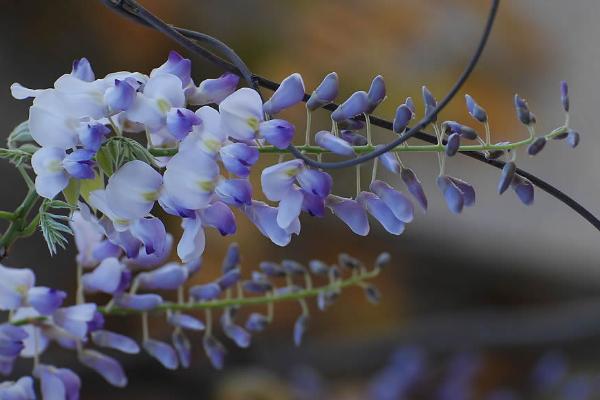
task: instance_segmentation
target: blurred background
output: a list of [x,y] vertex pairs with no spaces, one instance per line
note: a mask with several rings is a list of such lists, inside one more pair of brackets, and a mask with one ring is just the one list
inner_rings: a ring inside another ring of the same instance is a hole
[[[302,348],[293,347],[291,329],[300,309],[297,304],[277,305],[275,324],[254,339],[250,349],[237,350],[231,342],[225,371],[213,371],[202,352],[198,335],[193,365],[187,371],[166,371],[148,356],[118,357],[125,365],[130,382],[126,389],[113,389],[63,351],[47,355],[54,364],[72,366],[83,376],[83,399],[320,399],[600,399],[600,249],[598,232],[561,203],[537,190],[534,207],[524,207],[512,192],[496,195],[497,170],[461,156],[448,163],[449,172],[476,185],[478,205],[457,216],[448,212],[435,186],[437,164],[434,155],[405,155],[402,160],[418,173],[429,196],[430,208],[426,215],[420,214],[400,238],[384,233],[374,220],[368,238],[355,237],[337,218],[302,218],[302,235],[285,248],[275,247],[241,215],[237,235],[232,239],[210,234],[203,268],[195,283],[215,278],[228,243],[240,242],[245,272],[255,269],[261,260],[297,259],[303,263],[317,257],[333,264],[339,252],[349,252],[369,263],[382,251],[390,251],[394,262],[376,282],[384,295],[379,306],[368,305],[359,289],[349,289],[325,314],[314,309],[310,329]],[[479,37],[489,2],[472,0],[236,1],[146,0],[141,3],[170,23],[215,35],[236,50],[255,73],[278,80],[300,71],[310,92],[330,70],[339,72],[342,96],[367,88],[375,74],[386,78],[388,97],[376,114],[392,119],[394,110],[408,95],[420,100],[420,86],[426,84],[440,99],[461,71]],[[600,74],[600,3],[596,0],[504,0],[488,48],[466,88],[490,114],[493,141],[516,140],[527,135],[514,116],[512,97],[515,92],[527,98],[538,119],[537,129],[547,132],[563,123],[558,83],[565,78],[571,87],[572,126],[582,133],[582,145],[573,150],[555,141],[533,160],[521,154],[518,164],[573,196],[597,216],[600,212],[598,177],[600,138],[595,129],[598,107],[597,78]],[[12,99],[8,87],[15,81],[32,88],[49,88],[58,76],[70,71],[72,60],[86,56],[99,77],[117,70],[148,72],[163,62],[171,48],[185,52],[159,34],[120,17],[95,0],[30,1],[2,0],[0,18],[0,84],[1,130],[6,136],[14,126],[27,118],[29,103]],[[50,260],[40,236],[18,243],[5,264],[35,268],[41,284],[72,290],[74,282],[74,245]],[[0,209],[14,209],[24,194],[24,186],[12,165],[0,164],[3,181]],[[336,194],[352,195],[354,174],[350,171],[334,173]],[[192,57],[195,82],[221,74],[204,60]],[[461,97],[445,110],[442,118],[469,122]],[[108,326],[139,337],[139,321],[114,318]],[[303,112],[301,107],[285,115],[303,130]],[[164,324],[157,320],[152,335],[167,338]],[[318,113],[313,126],[327,129],[326,113]],[[375,131],[378,141],[391,141],[390,133]],[[387,175],[385,179],[401,188],[400,178]]]

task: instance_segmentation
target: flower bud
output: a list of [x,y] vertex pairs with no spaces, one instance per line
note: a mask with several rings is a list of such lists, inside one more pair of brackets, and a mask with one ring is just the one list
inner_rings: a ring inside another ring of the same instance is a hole
[[516,164],[512,161],[508,161],[504,166],[502,170],[500,179],[498,185],[498,194],[503,194],[507,190],[511,183],[515,174],[516,168]]
[[401,178],[407,187],[408,190],[416,201],[417,201],[424,211],[426,211],[428,206],[428,202],[424,191],[422,185],[420,181],[416,175],[411,169],[407,168],[403,168],[401,172]]
[[334,135],[327,131],[319,131],[315,136],[315,140],[316,144],[336,154],[346,156],[353,156],[355,153],[353,147],[349,143],[342,139]]
[[222,369],[224,365],[224,359],[226,352],[225,348],[222,343],[212,336],[204,336],[203,341],[203,346],[206,353],[210,361],[214,368],[218,369]]
[[570,104],[568,92],[568,86],[567,82],[563,80],[561,83],[560,87],[561,95],[561,101],[563,108],[565,112],[569,112],[570,108]]
[[147,353],[161,363],[166,369],[173,370],[177,369],[179,364],[177,355],[175,351],[172,346],[164,342],[152,339],[148,339],[142,344]]
[[531,115],[526,101],[518,96],[516,93],[514,97],[514,102],[517,115],[518,119],[525,125],[529,125],[532,123],[531,119]]
[[[437,105],[437,101],[436,100],[432,94],[426,86],[422,86],[422,95],[425,106],[425,113],[426,117],[429,117],[433,112]],[[437,121],[437,115],[431,119],[431,123]]]
[[337,96],[338,92],[339,82],[337,73],[331,72],[326,76],[318,87],[314,90],[306,104],[306,106],[311,112],[325,105],[334,101]]
[[570,128],[566,139],[567,144],[571,147],[574,148],[579,144],[580,138],[580,134],[577,132],[571,129]]
[[273,115],[302,101],[304,97],[305,91],[304,83],[300,74],[294,73],[283,80],[278,88],[267,102],[263,106],[264,112],[268,114]]
[[523,204],[527,205],[531,205],[534,200],[534,191],[533,184],[529,180],[525,178],[515,174],[511,184],[512,189],[513,189]]
[[327,276],[329,272],[329,266],[325,263],[323,261],[317,260],[311,260],[309,263],[309,268],[312,273],[316,275],[323,276]]
[[465,97],[466,102],[467,110],[470,116],[482,123],[486,123],[488,119],[486,111],[475,102],[475,101],[470,95],[466,94]]
[[292,142],[295,132],[295,126],[286,120],[278,119],[272,119],[268,121],[261,122],[259,126],[259,132],[267,141],[269,143],[279,149],[286,149]]
[[296,346],[300,346],[304,335],[307,329],[308,329],[309,317],[308,315],[303,314],[298,317],[295,323],[293,333],[294,343]]
[[439,189],[443,195],[447,205],[451,212],[456,214],[460,214],[464,206],[464,199],[463,194],[459,188],[455,185],[449,177],[445,176],[438,176],[436,183]]
[[448,157],[452,157],[453,156],[457,153],[460,146],[460,134],[455,132],[449,135],[445,148],[445,152]]
[[362,114],[366,112],[369,106],[368,98],[368,94],[363,91],[359,91],[354,93],[331,114],[332,119],[337,122]]
[[538,137],[527,147],[528,154],[532,156],[538,154],[544,147],[546,143],[546,138],[544,137]]
[[368,107],[365,113],[371,114],[380,103],[385,100],[386,96],[386,91],[384,79],[380,74],[373,79],[370,88],[368,92]]
[[189,289],[189,294],[194,300],[199,301],[208,301],[213,300],[217,298],[221,295],[222,290],[220,286],[216,283],[207,283],[209,284],[198,285],[194,286]]
[[250,314],[246,322],[245,326],[248,331],[255,332],[260,332],[264,330],[267,326],[269,322],[268,318],[261,314],[255,312]]
[[399,134],[403,132],[407,128],[408,124],[413,117],[413,112],[406,104],[402,104],[397,108],[395,116],[393,122],[393,131]]
[[368,144],[367,139],[362,135],[358,133],[354,132],[350,130],[342,130],[340,133],[340,137],[351,145],[354,146],[363,146]]
[[387,252],[383,252],[378,255],[375,261],[374,266],[377,268],[381,269],[385,267],[386,265],[390,263],[391,259],[391,255]]

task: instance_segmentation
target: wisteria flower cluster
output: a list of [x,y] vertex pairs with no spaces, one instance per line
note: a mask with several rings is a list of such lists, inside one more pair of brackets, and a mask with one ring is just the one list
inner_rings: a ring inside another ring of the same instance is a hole
[[[122,388],[128,381],[119,362],[95,348],[109,348],[133,355],[143,350],[169,370],[189,366],[192,342],[186,334],[203,331],[202,345],[213,367],[223,368],[225,348],[214,333],[213,310],[221,310],[219,321],[224,335],[241,348],[249,347],[253,334],[262,331],[272,321],[275,302],[297,300],[302,308],[293,330],[294,342],[299,346],[310,319],[306,298],[316,297],[318,307],[324,311],[347,286],[362,286],[369,301],[376,303],[381,295],[369,281],[389,262],[389,254],[383,252],[370,268],[347,254],[340,255],[335,266],[313,259],[307,267],[295,261],[265,262],[247,276],[242,273],[238,246],[229,247],[219,279],[199,285],[190,279],[200,270],[206,246],[205,229],[214,228],[224,237],[236,234],[238,215],[246,216],[273,244],[286,247],[301,230],[301,214],[322,218],[328,209],[357,235],[369,235],[371,215],[390,234],[400,235],[415,218],[415,204],[426,212],[429,200],[417,175],[399,156],[406,151],[436,153],[440,169],[435,181],[450,211],[457,214],[476,203],[474,186],[445,172],[447,160],[460,152],[481,152],[489,160],[506,159],[497,188],[500,195],[510,187],[525,205],[534,202],[533,184],[516,169],[517,150],[526,146],[529,156],[539,153],[550,139],[564,139],[573,148],[579,143],[579,134],[569,127],[569,100],[566,82],[561,84],[561,102],[566,115],[565,124],[543,136],[535,135],[536,118],[525,100],[515,95],[516,114],[528,133],[522,141],[493,143],[487,112],[470,95],[465,95],[467,112],[485,132],[484,138],[472,127],[453,121],[437,122],[438,102],[426,86],[422,88],[425,116],[431,119],[436,145],[400,145],[374,158],[368,189],[361,184],[361,156],[380,151],[386,145],[373,143],[371,117],[387,96],[384,78],[375,76],[368,91],[356,91],[331,112],[331,129],[312,131],[311,115],[337,99],[340,82],[336,73],[329,73],[308,97],[300,73],[285,78],[266,102],[259,91],[239,85],[239,77],[231,72],[196,84],[191,75],[191,61],[173,51],[164,63],[147,74],[121,71],[97,79],[88,59],[75,60],[71,72],[58,78],[51,89],[29,89],[15,82],[10,88],[15,99],[33,99],[28,120],[14,130],[0,156],[13,162],[29,187],[28,195],[14,213],[0,211],[0,217],[11,223],[0,239],[0,259],[4,257],[14,242],[41,229],[51,254],[66,246],[72,233],[78,252],[76,263],[77,290],[75,305],[64,305],[66,292],[36,285],[33,270],[0,266],[0,309],[10,312],[8,321],[0,326],[0,373],[8,376],[17,357],[33,358],[32,376],[38,380],[44,398],[77,399],[81,383],[75,372],[39,361],[50,342],[74,351],[82,364],[97,371],[107,382]],[[356,161],[356,195],[348,197],[334,194],[334,180],[320,164],[324,156]],[[135,339],[105,329],[105,315],[140,315],[142,327],[141,347]],[[25,377],[0,385],[0,398],[35,399],[34,379]],[[295,148],[296,126],[276,115],[307,100],[304,144]],[[397,108],[391,130],[403,136],[418,113],[411,97]],[[160,312],[173,331],[170,343],[150,337],[148,317]],[[183,231],[179,238],[166,231],[164,213],[177,218]],[[404,190],[378,177],[379,164],[401,179]],[[260,158],[269,159],[270,165],[260,171],[260,191],[249,182]],[[240,324],[240,307],[265,304],[266,313],[253,312]],[[165,291],[176,291],[177,301],[166,301]],[[285,160],[298,149],[303,156]],[[202,309],[204,319],[190,314]],[[174,248],[178,259],[169,261]],[[313,278],[324,283],[315,287]],[[29,216],[39,203],[38,213]]]

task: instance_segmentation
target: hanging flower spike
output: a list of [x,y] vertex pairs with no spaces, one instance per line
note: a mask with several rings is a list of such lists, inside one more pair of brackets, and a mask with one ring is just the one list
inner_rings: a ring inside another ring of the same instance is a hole
[[305,92],[304,82],[300,74],[294,73],[283,80],[270,99],[264,103],[263,108],[264,112],[270,115],[273,115],[278,113],[285,109],[297,104],[303,100]]
[[224,73],[219,78],[203,80],[197,88],[196,87],[192,88],[186,92],[187,100],[190,105],[196,105],[219,104],[236,90],[239,83],[239,78],[237,75],[230,73]]
[[295,132],[295,128],[293,124],[281,119],[272,119],[272,120],[261,122],[259,128],[260,135],[265,138],[267,142],[280,149],[286,149],[292,142]]
[[368,94],[368,107],[366,111],[367,114],[371,114],[376,108],[379,104],[385,100],[386,96],[386,89],[384,80],[381,75],[377,75],[373,80],[369,89]]
[[315,140],[316,144],[336,154],[346,156],[351,156],[355,155],[354,149],[348,142],[341,138],[334,135],[327,131],[319,131],[315,136]]
[[[437,102],[433,95],[432,94],[426,86],[422,86],[422,95],[425,107],[425,115],[428,116],[433,113],[433,111],[436,107],[437,106]],[[436,122],[437,120],[437,115],[430,121],[432,122]]]
[[339,86],[339,81],[338,76],[336,72],[332,72],[327,75],[316,89],[312,93],[306,104],[307,110],[313,111],[321,107],[334,101],[338,94]]
[[410,109],[408,105],[402,104],[397,108],[395,116],[393,122],[393,131],[399,134],[403,132],[414,115],[414,112]]
[[253,140],[256,136],[258,132],[260,123],[264,120],[264,115],[262,103],[260,96],[255,90],[248,88],[240,88],[222,101],[219,105],[219,111],[221,118],[222,129],[228,136],[241,141]]
[[486,111],[475,102],[475,101],[470,95],[466,94],[465,98],[467,110],[470,116],[475,119],[481,123],[487,123],[488,119]]
[[359,91],[354,93],[331,114],[332,121],[339,122],[351,118],[355,116],[360,115],[366,112],[369,106],[368,94],[363,91]]
[[168,57],[167,61],[157,68],[153,69],[150,74],[151,78],[167,74],[177,76],[181,82],[179,83],[183,88],[187,87],[191,81],[191,60],[185,58],[175,51],[170,51]]
[[330,194],[326,199],[325,205],[339,218],[355,233],[361,236],[365,236],[368,235],[370,229],[367,214],[361,205],[356,200],[341,197]]

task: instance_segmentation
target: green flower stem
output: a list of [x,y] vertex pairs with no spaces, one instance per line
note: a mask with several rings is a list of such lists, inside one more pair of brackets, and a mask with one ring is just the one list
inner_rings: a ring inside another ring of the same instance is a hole
[[[206,302],[192,303],[184,303],[166,302],[152,310],[142,312],[140,311],[123,308],[116,306],[109,307],[105,306],[98,307],[98,311],[105,315],[123,316],[140,314],[152,312],[188,311],[201,310],[222,309],[237,306],[244,306],[261,305],[265,304],[272,305],[277,302],[292,301],[300,301],[308,298],[315,297],[322,291],[333,290],[338,291],[344,288],[355,286],[360,286],[367,280],[375,278],[380,272],[379,267],[372,270],[354,274],[346,279],[334,281],[325,286],[302,289],[295,292],[278,295],[274,295],[270,293],[263,296],[230,298],[225,298]],[[11,325],[20,326],[31,324],[40,323],[46,321],[47,317],[33,317],[10,321]]]
[[33,233],[29,224],[27,224],[27,219],[30,213],[35,206],[39,198],[34,188],[30,188],[24,200],[17,208],[14,213],[14,217],[6,231],[0,238],[0,260],[5,257],[8,250],[17,239],[23,236],[27,236]]
[[[459,147],[459,151],[464,152],[478,152],[506,150],[513,150],[532,143],[534,138],[529,137],[526,139],[515,142],[503,144],[493,144],[463,145]],[[392,150],[392,152],[433,152],[440,153],[445,151],[444,145],[401,145]],[[318,155],[331,153],[330,151],[318,146],[306,145],[296,146],[302,152],[306,154],[314,154]],[[166,156],[173,156],[179,151],[175,148],[150,148],[149,151],[152,155],[157,157]],[[274,154],[286,154],[290,151],[286,149],[280,149],[270,145],[258,148],[259,153]],[[371,145],[366,145],[362,146],[355,146],[353,147],[356,154],[364,154],[375,150],[375,146]],[[562,126],[545,135],[546,139],[550,139],[561,134],[566,132],[568,128],[566,126]]]
[[4,211],[0,211],[0,219],[6,219],[4,220],[14,221],[16,217],[14,216],[16,215],[12,212]]

